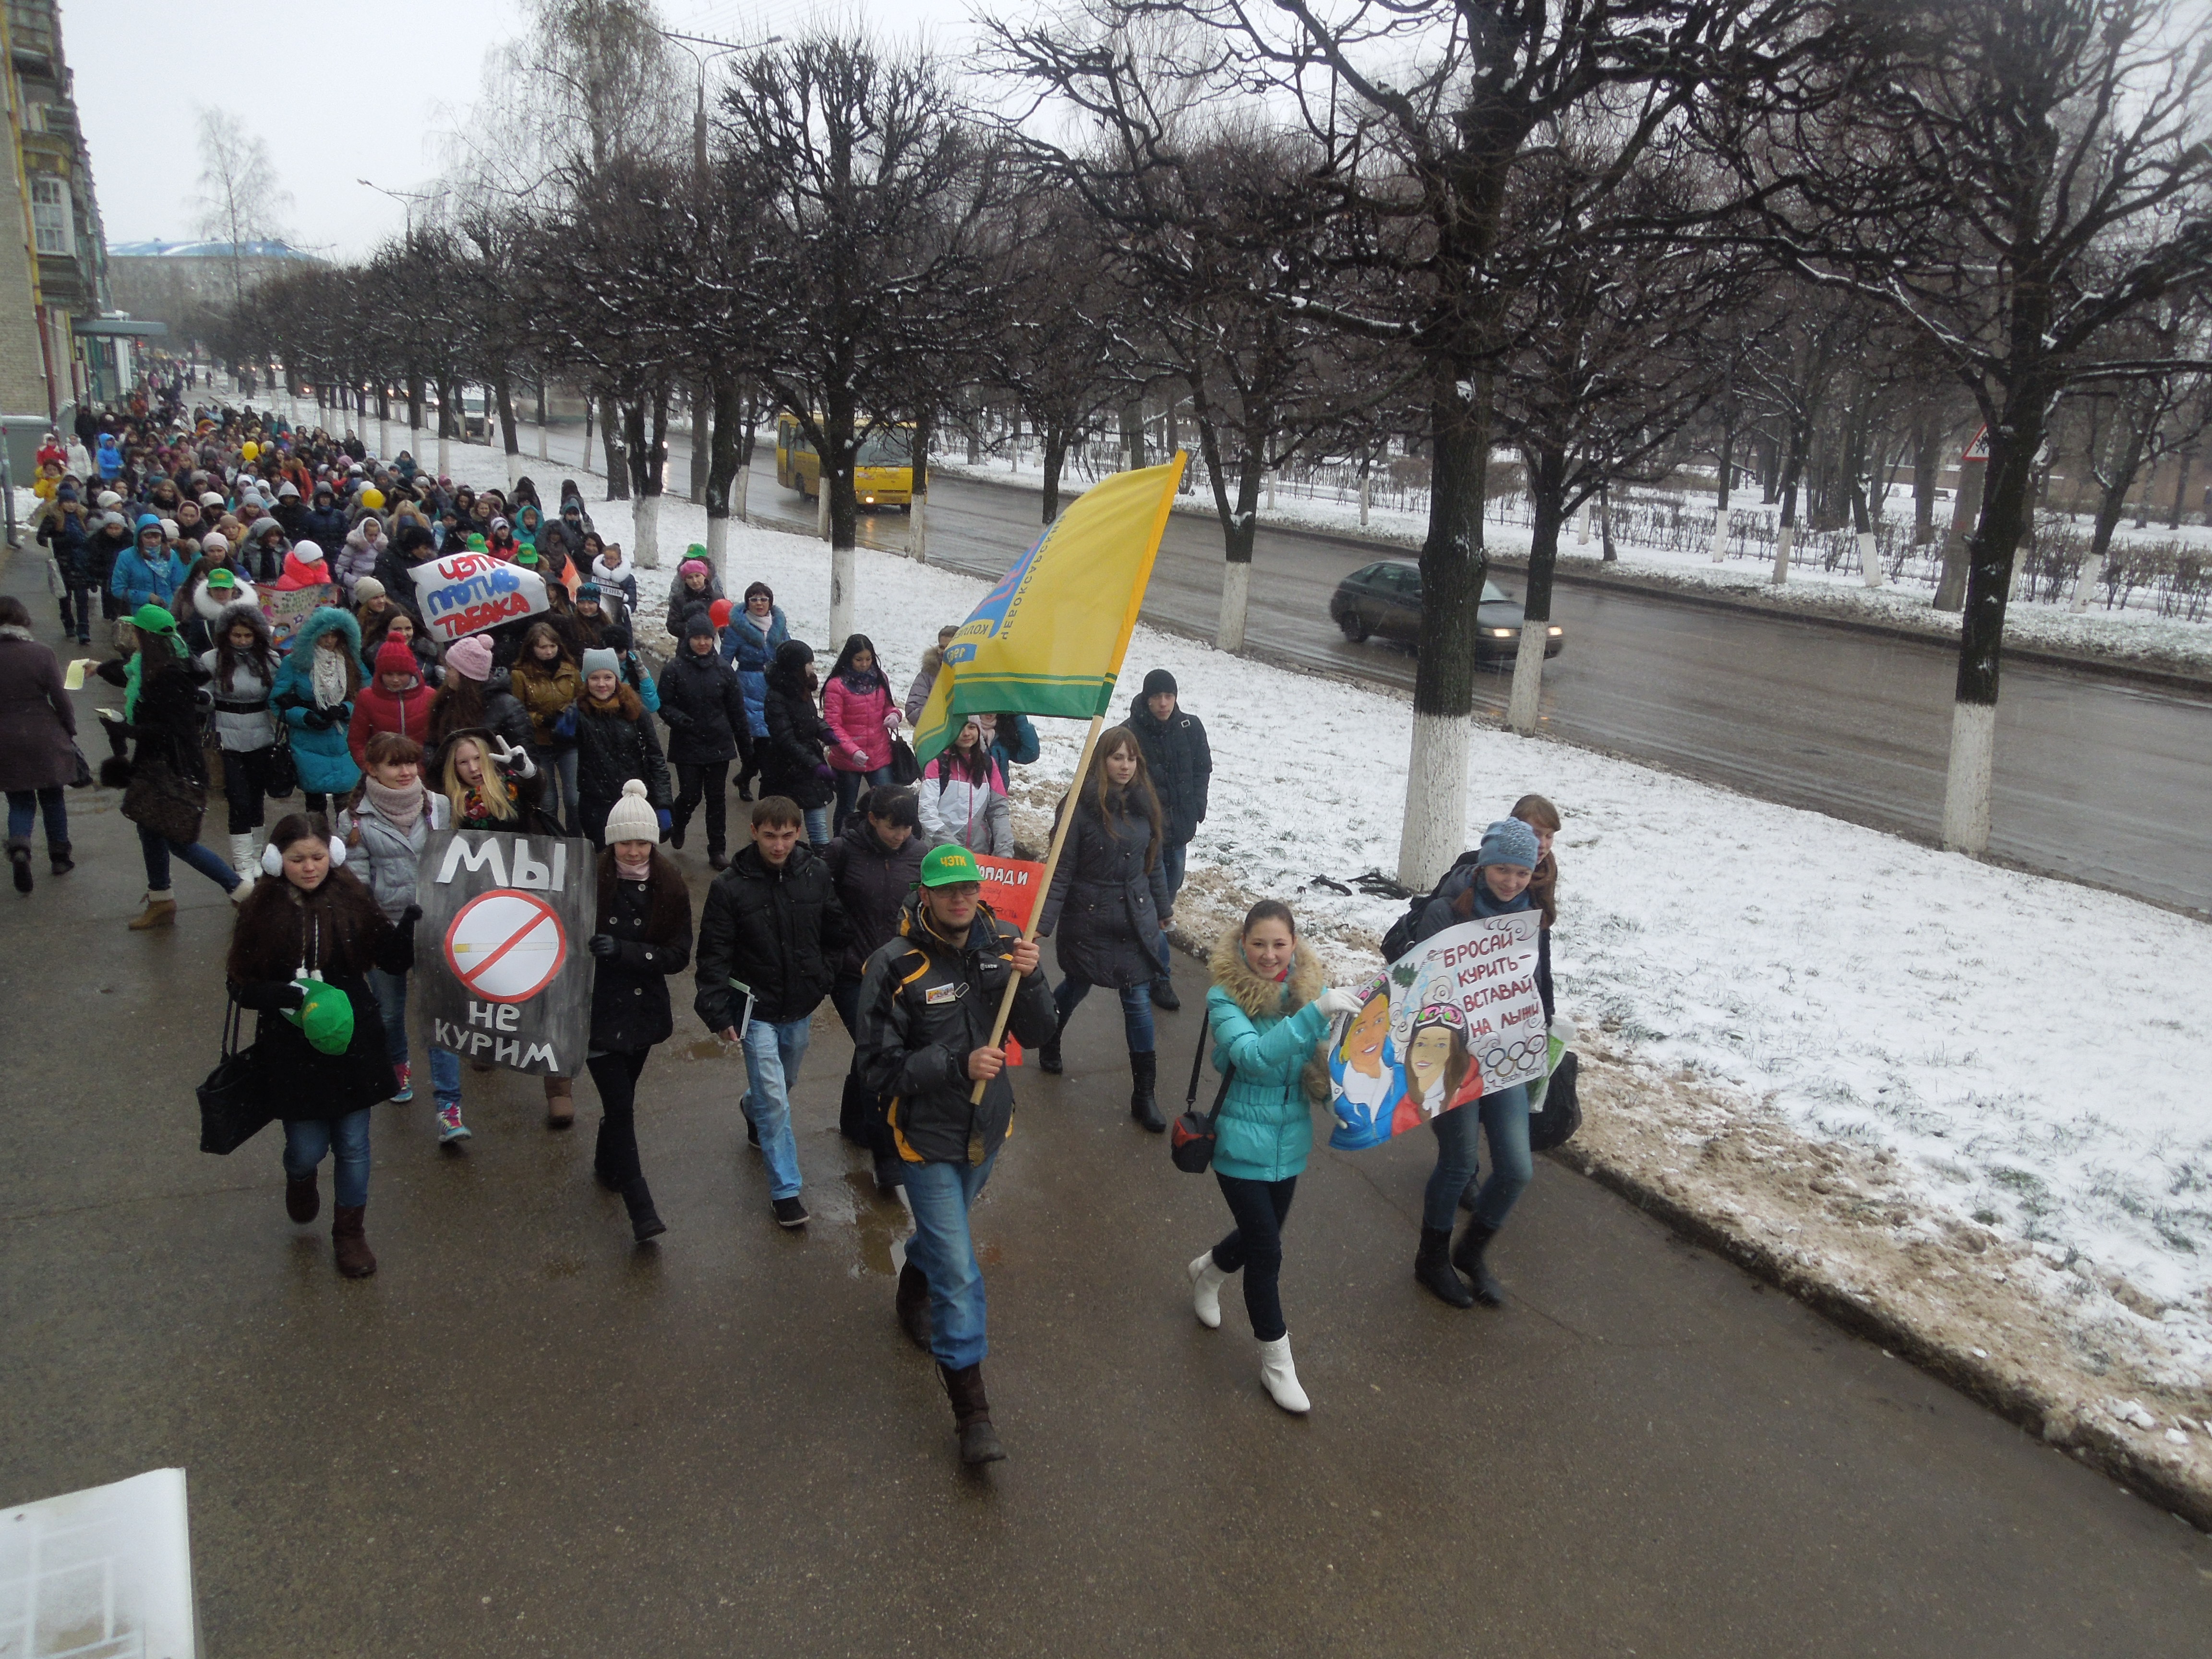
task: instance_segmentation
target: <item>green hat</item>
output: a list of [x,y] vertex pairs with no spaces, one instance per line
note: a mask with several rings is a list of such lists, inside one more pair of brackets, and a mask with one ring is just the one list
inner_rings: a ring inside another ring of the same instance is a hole
[[703,560],[708,560],[708,549],[702,544],[690,544],[687,548],[684,557]]
[[322,981],[300,981],[306,996],[300,1010],[285,1012],[302,1029],[311,1046],[319,1053],[330,1055],[343,1054],[349,1048],[354,1036],[355,1017],[350,1000],[344,992]]
[[924,887],[939,887],[966,883],[981,884],[983,877],[972,853],[964,847],[953,842],[935,848],[925,855],[921,866],[920,883]]
[[170,633],[176,629],[176,618],[168,610],[158,604],[150,601],[137,609],[131,619],[132,628],[142,632]]
[[539,556],[534,549],[526,546],[522,548],[514,555],[511,562],[517,564],[527,566],[534,566],[539,562]]
[[466,537],[465,545],[470,550],[479,551],[487,550],[487,544],[483,534],[473,532]]
[[209,588],[234,587],[237,585],[235,574],[228,568],[219,566],[210,571],[206,577],[204,585]]

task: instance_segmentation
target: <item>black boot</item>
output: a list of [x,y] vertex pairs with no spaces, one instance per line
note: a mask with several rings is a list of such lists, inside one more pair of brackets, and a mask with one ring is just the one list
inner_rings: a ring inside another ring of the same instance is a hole
[[1497,1231],[1471,1218],[1449,1255],[1452,1265],[1472,1281],[1474,1299],[1488,1307],[1503,1306],[1505,1294],[1502,1285],[1488,1269],[1483,1257],[1487,1245],[1497,1235]]
[[612,1174],[608,1155],[609,1125],[603,1115],[596,1139],[593,1162],[594,1180],[605,1190],[611,1193],[621,1193],[624,1184]]
[[928,1287],[925,1274],[910,1259],[902,1266],[896,1284],[896,1310],[902,1328],[916,1346],[927,1353],[930,1347],[932,1331]]
[[1474,1307],[1475,1299],[1452,1267],[1449,1255],[1451,1241],[1449,1229],[1433,1229],[1423,1226],[1415,1263],[1416,1279],[1449,1305],[1461,1310]]
[[27,840],[10,838],[7,843],[7,856],[13,867],[13,881],[15,890],[27,895],[33,890],[33,884],[31,866],[31,848]]
[[1004,1460],[1006,1454],[992,1424],[979,1362],[956,1371],[939,1363],[938,1370],[953,1408],[959,1435],[960,1457],[963,1463],[973,1466]]
[[634,1242],[642,1243],[667,1231],[666,1225],[657,1214],[647,1182],[640,1176],[630,1182],[622,1194],[633,1229]]
[[1052,1037],[1039,1048],[1037,1058],[1040,1070],[1051,1074],[1061,1074],[1064,1069],[1061,1049],[1061,1035],[1065,1029],[1066,1019],[1064,1015],[1060,1018]]
[[1163,1133],[1167,1126],[1156,1103],[1157,1056],[1156,1052],[1132,1053],[1130,1058],[1133,1083],[1130,1105],[1131,1115],[1150,1133]]
[[1163,973],[1150,983],[1150,999],[1155,1006],[1165,1012],[1177,1012],[1182,1006],[1170,974]]
[[67,873],[75,867],[70,842],[65,841],[49,841],[48,850],[52,873],[58,876]]

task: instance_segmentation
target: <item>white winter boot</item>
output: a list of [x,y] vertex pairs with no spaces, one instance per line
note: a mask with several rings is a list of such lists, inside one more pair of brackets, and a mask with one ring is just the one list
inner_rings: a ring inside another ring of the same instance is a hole
[[1218,1328],[1221,1322],[1220,1295],[1223,1286],[1230,1274],[1215,1264],[1211,1247],[1188,1265],[1188,1273],[1193,1284],[1194,1312],[1200,1323],[1209,1328]]
[[1303,1414],[1310,1410],[1310,1401],[1297,1381],[1286,1333],[1280,1338],[1260,1343],[1261,1382],[1273,1400],[1280,1408],[1295,1414]]
[[228,837],[233,870],[242,878],[251,883],[259,873],[253,835],[250,832],[232,832]]

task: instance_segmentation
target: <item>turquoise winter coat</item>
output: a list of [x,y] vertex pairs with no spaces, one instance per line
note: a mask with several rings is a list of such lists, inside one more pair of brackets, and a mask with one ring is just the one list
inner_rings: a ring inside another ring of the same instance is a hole
[[[335,794],[351,791],[362,776],[351,757],[347,737],[354,702],[350,699],[325,710],[317,705],[313,684],[313,654],[318,639],[333,632],[343,640],[357,670],[360,647],[359,627],[352,614],[332,605],[314,611],[299,627],[270,688],[272,705],[286,721],[301,787],[307,792]],[[312,711],[323,724],[316,725],[308,719]]]
[[1216,982],[1206,994],[1215,1068],[1233,1073],[1215,1126],[1214,1169],[1227,1176],[1270,1182],[1302,1174],[1312,1148],[1312,1105],[1328,1097],[1327,1076],[1316,1054],[1329,1024],[1313,1000],[1325,987],[1320,960],[1302,940],[1297,944],[1286,984],[1264,979],[1244,963],[1239,930],[1232,924],[1208,959]]

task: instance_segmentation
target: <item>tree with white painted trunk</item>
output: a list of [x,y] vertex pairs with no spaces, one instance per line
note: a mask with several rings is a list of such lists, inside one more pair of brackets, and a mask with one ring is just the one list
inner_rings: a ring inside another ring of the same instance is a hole
[[1744,100],[1723,112],[1733,126],[1720,149],[1753,187],[1770,246],[1809,280],[1884,307],[1923,337],[1974,398],[1989,429],[1983,500],[1966,547],[1966,580],[1942,836],[1945,846],[1978,855],[1989,847],[1992,768],[2005,612],[2052,405],[2069,385],[2204,368],[2202,353],[2142,354],[2127,331],[2147,310],[2212,276],[2212,58],[2192,38],[2188,11],[2171,0],[1954,0],[1942,9],[1853,13],[1838,49],[1799,59],[1770,104]]

